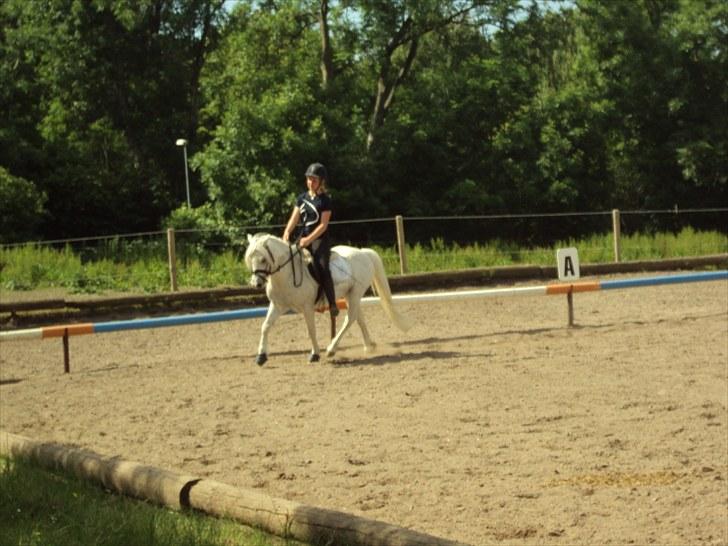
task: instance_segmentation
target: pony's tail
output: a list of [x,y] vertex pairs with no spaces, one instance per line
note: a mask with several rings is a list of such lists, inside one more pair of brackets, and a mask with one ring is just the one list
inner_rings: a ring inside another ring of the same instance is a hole
[[386,314],[399,329],[403,331],[407,331],[413,326],[414,322],[409,318],[397,311],[394,307],[390,287],[386,275],[383,263],[380,257],[374,250],[368,249],[362,249],[368,256],[374,268],[373,287],[379,298],[382,306]]

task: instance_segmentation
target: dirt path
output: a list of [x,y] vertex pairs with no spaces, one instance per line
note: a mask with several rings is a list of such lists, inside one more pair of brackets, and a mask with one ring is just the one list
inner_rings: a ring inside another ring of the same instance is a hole
[[[566,296],[493,298],[448,303],[399,305],[418,322],[407,335],[394,330],[378,307],[366,307],[372,335],[380,344],[376,355],[363,355],[357,329],[346,336],[337,358],[314,365],[306,364],[308,347],[303,320],[297,316],[284,316],[271,335],[271,361],[262,369],[253,364],[260,320],[75,337],[71,339],[71,375],[64,375],[60,340],[6,342],[0,345],[0,429],[42,440],[54,440],[246,487],[259,488],[274,496],[346,511],[473,544],[728,544],[728,282],[712,282],[575,295],[576,328],[566,328]],[[326,332],[325,317],[320,316],[319,332]]]

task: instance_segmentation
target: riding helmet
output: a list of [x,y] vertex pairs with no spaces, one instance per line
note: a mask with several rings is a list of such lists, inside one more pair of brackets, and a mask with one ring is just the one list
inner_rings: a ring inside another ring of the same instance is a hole
[[320,163],[312,163],[306,170],[305,176],[313,176],[317,177],[321,179],[328,179],[327,171],[324,165]]

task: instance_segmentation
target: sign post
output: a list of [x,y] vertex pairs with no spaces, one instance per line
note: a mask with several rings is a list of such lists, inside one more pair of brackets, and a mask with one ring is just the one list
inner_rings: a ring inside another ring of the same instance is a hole
[[[558,279],[563,282],[568,281],[574,281],[580,279],[580,273],[578,253],[577,249],[573,247],[562,249],[558,249],[556,254],[557,262]],[[568,326],[573,328],[574,322],[573,299],[573,292],[571,289],[567,292],[568,314]]]

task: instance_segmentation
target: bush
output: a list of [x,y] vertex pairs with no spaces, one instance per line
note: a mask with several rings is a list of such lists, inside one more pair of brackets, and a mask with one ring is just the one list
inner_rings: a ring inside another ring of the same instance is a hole
[[232,229],[226,225],[220,214],[209,202],[197,208],[190,208],[185,205],[175,210],[162,222],[165,229],[174,228],[176,232],[186,233],[185,242],[202,247],[226,245],[230,243],[232,239],[231,235]]
[[40,224],[45,214],[44,206],[47,200],[46,194],[37,189],[34,183],[23,178],[11,175],[5,168],[0,167],[0,243],[20,242],[33,238],[36,234],[36,229]]

